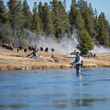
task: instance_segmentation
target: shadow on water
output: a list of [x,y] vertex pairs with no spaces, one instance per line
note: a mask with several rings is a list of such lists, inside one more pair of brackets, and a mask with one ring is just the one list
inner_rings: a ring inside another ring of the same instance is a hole
[[13,109],[11,110],[15,109],[14,110],[18,109],[29,108],[31,106],[24,104],[13,104],[9,105],[0,105],[0,109],[2,110],[6,109],[5,110]]
[[[53,101],[53,106],[57,108],[68,108],[68,106],[70,106],[74,108],[75,107],[79,108],[80,107],[91,107],[95,105],[95,104],[99,102],[99,103],[102,102],[102,103],[106,101],[108,101],[108,99],[107,98],[99,99],[94,98],[90,98],[88,99],[85,98],[81,99],[74,99],[69,101],[67,100],[59,100]],[[110,100],[110,99],[109,98],[109,100]]]

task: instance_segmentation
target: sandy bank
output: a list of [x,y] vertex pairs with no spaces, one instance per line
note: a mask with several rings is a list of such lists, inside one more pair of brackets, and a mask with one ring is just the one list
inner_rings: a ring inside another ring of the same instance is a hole
[[[40,58],[39,60],[37,59],[28,58],[24,56],[25,57],[21,57],[18,53],[9,51],[7,50],[2,50],[4,49],[0,50],[0,71],[11,70],[25,70],[42,69],[68,69],[73,67],[70,64],[72,60],[72,59],[67,57],[67,56],[59,54],[55,54],[54,57],[50,57],[52,56],[48,53],[38,53],[40,54]],[[84,63],[84,67],[90,68],[93,67],[110,67],[110,55],[101,55],[97,56],[94,60],[94,58],[85,58]]]
[[71,68],[71,65],[69,64],[70,60],[63,55],[57,55],[59,54],[55,55],[52,59],[51,54],[42,52],[38,54],[41,56],[37,58],[39,59],[35,59],[29,58],[20,53],[19,54],[15,52],[10,51],[2,49],[0,51],[0,71],[9,70],[26,70],[41,69],[64,69]]

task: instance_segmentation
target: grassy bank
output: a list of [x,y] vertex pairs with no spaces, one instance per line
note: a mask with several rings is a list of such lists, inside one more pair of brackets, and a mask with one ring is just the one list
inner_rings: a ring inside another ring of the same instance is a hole
[[[68,69],[73,67],[70,64],[72,60],[72,59],[67,57],[66,55],[56,54],[52,58],[50,53],[41,52],[39,53],[40,59],[34,59],[26,57],[26,55],[22,54],[21,56],[21,53],[17,53],[16,51],[11,51],[3,49],[0,49],[0,71],[17,70],[25,70],[42,69]],[[97,67],[110,67],[110,55],[106,55],[102,54],[104,55],[99,55],[95,58],[84,58],[84,67],[88,68]]]

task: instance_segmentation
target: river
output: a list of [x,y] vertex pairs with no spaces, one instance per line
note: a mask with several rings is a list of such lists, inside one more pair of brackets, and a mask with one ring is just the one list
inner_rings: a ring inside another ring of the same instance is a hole
[[110,104],[110,68],[98,68],[96,69],[83,69],[81,73],[82,75],[82,79],[76,77],[75,72],[74,70],[48,70],[42,71],[38,70],[34,71],[16,71],[4,72],[0,72],[0,110],[109,110]]

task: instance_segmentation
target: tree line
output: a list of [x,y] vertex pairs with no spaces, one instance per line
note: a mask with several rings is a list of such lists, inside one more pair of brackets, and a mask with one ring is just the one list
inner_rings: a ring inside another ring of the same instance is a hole
[[24,46],[29,45],[26,39],[27,36],[25,30],[29,30],[33,32],[37,35],[43,35],[47,37],[49,36],[53,36],[59,39],[63,37],[66,33],[67,34],[69,38],[73,33],[75,28],[76,29],[78,30],[78,37],[79,43],[78,47],[84,55],[85,54],[90,50],[93,49],[94,45],[102,45],[108,47],[110,47],[110,26],[108,21],[105,15],[102,11],[100,14],[97,14],[97,10],[95,9],[96,10],[93,9],[91,4],[84,0],[72,0],[71,7],[69,11],[66,11],[64,5],[61,1],[55,0],[51,1],[49,4],[47,3],[42,4],[40,1],[38,5],[36,1],[32,7],[32,11],[31,9],[27,1],[28,0],[20,0],[22,1],[14,0],[9,0],[7,4],[7,6],[5,6],[3,0],[0,0],[0,43],[6,42],[11,44],[14,45],[19,41],[20,45]]

